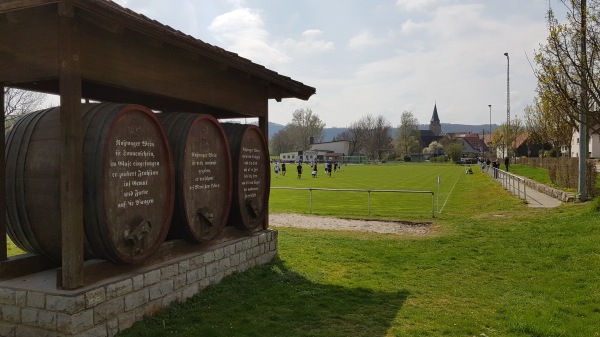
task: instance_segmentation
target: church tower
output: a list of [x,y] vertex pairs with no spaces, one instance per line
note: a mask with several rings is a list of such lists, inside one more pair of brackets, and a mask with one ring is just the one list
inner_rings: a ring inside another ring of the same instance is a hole
[[440,121],[437,110],[437,104],[435,104],[434,107],[433,113],[429,126],[429,130],[431,131],[437,136],[441,135],[442,132],[441,127]]

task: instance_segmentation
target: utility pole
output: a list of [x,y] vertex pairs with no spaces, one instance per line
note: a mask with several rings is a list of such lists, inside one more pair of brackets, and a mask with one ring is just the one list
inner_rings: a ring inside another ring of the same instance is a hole
[[587,200],[586,173],[586,163],[588,151],[587,128],[588,98],[588,83],[587,79],[588,75],[587,56],[586,46],[587,28],[586,20],[587,16],[586,11],[586,0],[581,0],[581,25],[580,29],[581,43],[580,66],[581,87],[579,113],[579,159],[578,163],[579,167],[578,192],[577,196],[578,200],[583,201]]

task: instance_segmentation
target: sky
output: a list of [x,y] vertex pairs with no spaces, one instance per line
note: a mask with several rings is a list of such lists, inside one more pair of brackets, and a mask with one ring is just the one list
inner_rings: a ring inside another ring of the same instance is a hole
[[550,5],[560,18],[564,17],[565,7],[557,0],[265,0],[114,0],[118,4],[205,42],[225,49],[316,89],[316,94],[306,101],[293,98],[269,102],[269,121],[285,125],[291,121],[293,112],[299,109],[310,109],[329,127],[346,127],[368,115],[382,115],[394,126],[398,126],[402,112],[411,112],[421,124],[429,124],[435,104],[442,123],[469,124],[501,124],[507,120],[507,70],[509,79],[511,119],[522,118],[525,107],[534,101],[536,81],[532,68],[533,56],[548,36],[546,15]]

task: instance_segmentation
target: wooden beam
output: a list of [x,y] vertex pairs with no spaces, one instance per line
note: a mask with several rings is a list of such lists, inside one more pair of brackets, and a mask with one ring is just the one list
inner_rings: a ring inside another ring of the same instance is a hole
[[59,3],[59,86],[61,107],[60,112],[61,152],[60,164],[61,190],[61,210],[62,262],[61,275],[57,281],[63,289],[74,289],[83,286],[84,237],[83,222],[83,136],[81,110],[81,78],[79,28],[78,22],[74,15],[74,9],[72,4],[69,0],[64,0]]
[[0,280],[6,280],[24,276],[50,269],[59,267],[59,262],[44,257],[39,255],[31,254],[25,254],[14,256],[7,259],[6,261],[0,262]]
[[[6,181],[5,146],[0,146],[0,190],[3,193],[0,193],[0,214],[6,214],[6,189],[5,185]],[[0,216],[0,261],[4,261],[7,260],[7,251],[6,228],[6,216]],[[5,100],[4,94],[5,86],[1,84],[2,92],[0,99],[0,121],[4,126],[5,122],[5,112],[4,108]],[[2,132],[2,144],[4,144],[4,139],[5,135]]]

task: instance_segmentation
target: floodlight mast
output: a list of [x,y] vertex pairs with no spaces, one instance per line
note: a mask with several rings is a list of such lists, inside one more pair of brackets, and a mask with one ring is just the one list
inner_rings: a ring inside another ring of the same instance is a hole
[[507,60],[507,112],[506,133],[505,141],[506,145],[506,156],[509,157],[509,147],[510,125],[510,78],[509,74],[510,64],[508,51],[503,54],[506,56]]

